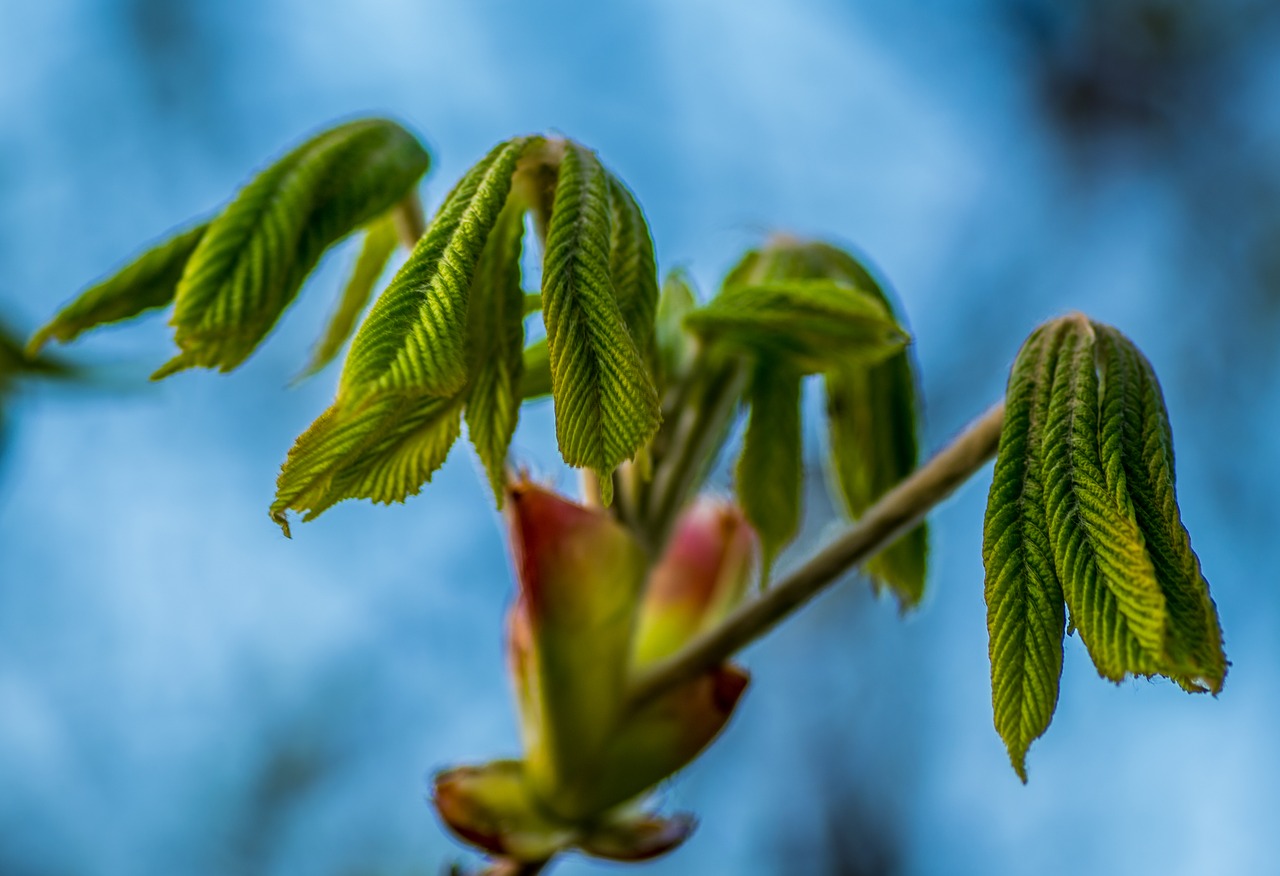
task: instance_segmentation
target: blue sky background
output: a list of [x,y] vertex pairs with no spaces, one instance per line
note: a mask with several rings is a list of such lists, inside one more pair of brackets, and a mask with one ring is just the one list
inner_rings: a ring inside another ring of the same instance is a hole
[[[1266,2],[979,0],[969,3],[791,0],[577,3],[241,0],[219,2],[49,0],[0,4],[0,314],[26,331],[145,242],[223,202],[253,169],[314,129],[352,113],[391,113],[424,135],[437,161],[423,191],[429,206],[495,142],[526,131],[558,130],[590,145],[636,190],[651,222],[662,267],[685,265],[708,291],[742,251],[773,229],[831,238],[865,251],[905,302],[923,372],[927,447],[936,448],[999,396],[1017,345],[1040,320],[1075,308],[1124,329],[1161,373],[1177,441],[1180,500],[1220,610],[1233,667],[1221,698],[1188,697],[1167,681],[1100,682],[1077,639],[1069,639],[1059,715],[1030,755],[1030,785],[1018,784],[991,724],[980,543],[988,470],[934,515],[930,596],[905,620],[853,578],[747,654],[756,680],[727,734],[663,794],[703,819],[687,847],[637,873],[1262,873],[1280,856],[1280,653],[1276,521],[1280,300],[1280,21]],[[466,854],[440,830],[423,798],[433,769],[515,753],[517,740],[500,650],[501,615],[512,588],[497,519],[464,443],[423,495],[392,509],[348,502],[284,540],[265,514],[286,448],[332,397],[333,372],[288,390],[355,255],[343,248],[330,255],[266,346],[233,376],[189,372],[155,386],[144,378],[171,350],[162,317],[92,335],[72,348],[77,359],[108,364],[109,388],[27,392],[10,404],[0,483],[0,872],[17,876],[264,873],[333,876],[429,874]],[[518,459],[565,488],[573,482],[556,464],[549,409],[528,408],[515,444]],[[596,873],[597,865],[568,860],[557,873]],[[828,525],[815,500],[809,538]]]

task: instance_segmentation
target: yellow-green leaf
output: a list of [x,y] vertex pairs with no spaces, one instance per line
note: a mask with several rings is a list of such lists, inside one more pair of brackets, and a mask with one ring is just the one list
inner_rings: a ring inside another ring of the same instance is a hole
[[766,581],[774,559],[795,534],[799,526],[803,478],[803,464],[800,404],[801,375],[781,362],[763,362],[756,365],[747,395],[750,411],[743,448],[735,472],[736,487],[741,506],[762,540],[762,581]]
[[1095,356],[1095,332],[1086,318],[1077,316],[1064,319],[1062,344],[1056,359],[1043,441],[1046,509],[1055,565],[1074,627],[1078,629],[1100,675],[1117,682],[1129,674],[1148,676],[1162,672],[1167,664],[1165,648],[1166,602],[1117,468],[1104,465],[1100,447],[1099,382]]
[[664,391],[684,375],[692,360],[694,348],[693,339],[684,326],[685,319],[697,306],[697,300],[693,290],[692,281],[685,272],[677,270],[668,274],[663,285],[658,304],[655,327],[659,384]]
[[884,304],[871,294],[842,282],[828,279],[778,279],[759,284],[728,284],[713,301],[688,316],[685,325],[712,341],[720,341],[759,355],[782,359],[805,373],[824,372],[834,365],[852,361],[868,363],[880,361],[901,349],[908,340]]
[[385,269],[398,244],[398,233],[394,219],[388,214],[371,223],[366,231],[358,259],[335,310],[330,318],[326,332],[313,351],[309,363],[299,376],[303,378],[316,374],[336,358],[353,331],[372,294],[375,284]]
[[404,390],[443,397],[455,395],[465,387],[468,373],[466,354],[470,286],[477,263],[511,191],[516,164],[527,148],[540,139],[525,137],[499,144],[464,176],[444,202],[407,261],[377,301],[354,338],[340,381],[340,398],[387,390]]
[[1102,380],[1102,454],[1110,484],[1124,486],[1167,606],[1165,651],[1168,661],[1162,670],[1188,691],[1221,691],[1227,666],[1217,612],[1180,515],[1176,497],[1172,437],[1162,392],[1150,363],[1128,338],[1109,326],[1093,323],[1097,339]]
[[601,476],[602,486],[607,486],[614,467],[635,455],[655,433],[661,421],[657,391],[621,313],[610,274],[611,214],[609,177],[591,150],[568,142],[561,164],[546,247],[543,274],[543,315],[547,331],[558,442],[566,463],[591,469]]
[[1046,513],[1042,475],[1044,428],[1047,417],[1054,366],[1064,330],[1060,323],[1038,329],[1025,343],[1010,374],[1002,430],[984,525],[983,552],[994,722],[1019,777],[1026,782],[1026,755],[1030,744],[1047,730],[1057,705],[1062,668],[1065,613],[1062,589],[1055,567]]
[[193,366],[232,370],[248,357],[274,325],[326,249],[404,198],[427,168],[430,157],[412,134],[394,122],[378,119],[353,121],[321,133],[257,175],[210,224],[187,262],[177,289],[171,321],[181,353],[154,374],[157,379]]
[[344,403],[337,400],[295,441],[278,479],[276,496],[269,513],[288,535],[287,511],[301,512],[304,520],[311,520],[336,503],[351,498],[365,498],[382,503],[400,502],[417,493],[444,461],[461,431],[462,397],[446,398],[383,393]]
[[28,346],[29,352],[36,353],[51,339],[67,343],[91,328],[132,318],[149,310],[167,306],[172,300],[186,265],[210,224],[203,222],[176,234],[151,247],[115,273],[90,287],[62,308],[52,320],[33,335]]
[[652,357],[655,315],[659,294],[653,245],[647,222],[633,194],[621,181],[609,174],[609,198],[611,211],[610,274],[622,317],[638,350],[646,357]]
[[524,294],[521,285],[520,259],[524,229],[524,208],[518,203],[511,203],[503,212],[483,251],[471,286],[469,344],[471,378],[465,413],[470,438],[487,473],[500,507],[505,493],[507,452],[518,421],[523,360],[524,327],[523,320]]

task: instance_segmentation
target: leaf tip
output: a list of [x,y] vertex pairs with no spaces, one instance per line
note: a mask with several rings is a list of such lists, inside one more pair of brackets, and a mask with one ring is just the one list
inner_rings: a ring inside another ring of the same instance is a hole
[[188,352],[184,351],[167,362],[150,375],[149,381],[157,382],[196,365]]
[[289,539],[292,539],[290,524],[287,515],[287,510],[283,507],[279,505],[273,505],[269,512],[270,519],[280,527],[284,536]]
[[29,359],[35,359],[41,352],[54,335],[54,329],[55,323],[51,322],[35,332],[24,347],[24,354]]

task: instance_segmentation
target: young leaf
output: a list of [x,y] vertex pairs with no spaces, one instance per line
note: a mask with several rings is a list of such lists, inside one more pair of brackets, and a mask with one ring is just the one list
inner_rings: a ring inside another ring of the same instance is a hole
[[401,389],[436,396],[451,396],[462,390],[468,378],[466,353],[469,289],[479,258],[509,196],[517,161],[538,138],[525,137],[501,143],[466,174],[448,196],[408,260],[376,302],[353,340],[340,381],[339,397],[355,396],[379,390]]
[[1170,662],[1167,673],[1186,690],[1221,692],[1227,665],[1217,613],[1186,530],[1181,521],[1175,491],[1172,437],[1162,393],[1151,365],[1130,340],[1113,328],[1094,322],[1102,374],[1103,458],[1109,482],[1124,484],[1167,605],[1166,651]]
[[521,284],[520,260],[524,225],[524,208],[518,203],[512,203],[504,210],[487,242],[471,285],[469,348],[471,379],[465,414],[471,440],[486,470],[500,508],[505,493],[507,452],[518,420],[524,337],[523,317],[524,295]]
[[[839,356],[811,366],[825,370],[830,457],[829,469],[837,499],[855,519],[915,468],[918,459],[916,384],[910,350],[903,348],[878,361],[867,361],[861,356]],[[728,275],[724,286],[745,288],[798,281],[827,281],[847,290],[847,295],[873,297],[894,322],[901,323],[890,296],[865,267],[850,254],[829,244],[776,234],[762,249],[748,253]],[[893,589],[903,609],[917,604],[922,596],[926,577],[927,529],[922,523],[872,558],[863,568],[877,587],[886,585]]]
[[761,581],[767,581],[772,564],[778,553],[795,534],[799,526],[803,472],[800,400],[801,396],[801,374],[777,362],[761,362],[756,366],[748,392],[750,412],[744,444],[735,472],[736,486],[741,506],[760,537],[763,557]]
[[620,311],[610,274],[611,210],[608,176],[593,153],[578,144],[568,143],[562,160],[546,246],[543,274],[543,313],[548,339],[558,442],[565,461],[572,466],[589,468],[599,474],[607,490],[613,468],[636,454],[654,434],[661,420],[657,392]]
[[[1074,626],[1078,629],[1100,675],[1119,683],[1127,673],[1148,676],[1161,672],[1167,665],[1165,648],[1166,602],[1122,482],[1115,466],[1104,467],[1100,449],[1099,382],[1095,358],[1095,330],[1084,317],[1065,318],[1062,342],[1055,364],[1043,438],[1046,511],[1055,564]],[[1117,426],[1108,420],[1108,430]]]
[[608,179],[611,214],[610,275],[621,313],[637,349],[646,356],[652,356],[655,314],[659,295],[653,246],[647,222],[634,196],[622,182],[609,174]]
[[444,398],[385,393],[346,402],[336,401],[294,442],[278,479],[276,497],[270,509],[271,516],[289,536],[288,511],[302,512],[304,521],[310,521],[336,503],[349,498],[365,498],[382,503],[399,502],[418,492],[444,462],[461,429],[462,396]]
[[824,279],[785,280],[729,285],[706,306],[689,314],[685,325],[709,339],[722,341],[759,354],[784,359],[805,373],[822,372],[836,364],[853,361],[878,362],[900,350],[908,340],[883,303],[870,294],[840,282]]
[[550,351],[545,337],[527,346],[523,353],[523,363],[519,391],[521,402],[550,395],[552,391],[552,382],[550,364]]
[[677,270],[668,274],[663,285],[657,308],[655,332],[659,384],[664,390],[675,382],[689,366],[693,356],[693,345],[684,324],[686,317],[698,306],[690,278],[682,271]]
[[194,366],[232,370],[248,357],[274,325],[326,249],[402,199],[428,167],[429,156],[411,133],[391,121],[376,119],[350,122],[318,135],[255,177],[208,227],[188,261],[176,292],[172,323],[181,353],[155,373],[155,380]]
[[303,378],[314,375],[326,367],[338,354],[351,335],[372,294],[374,286],[395,251],[398,241],[398,234],[395,220],[388,213],[369,225],[355,266],[323,337],[313,351],[310,362],[298,377]]
[[1057,704],[1062,669],[1065,616],[1062,588],[1055,569],[1046,513],[1042,471],[1044,427],[1048,412],[1053,367],[1065,327],[1057,323],[1038,329],[1022,347],[1010,375],[1003,424],[984,525],[983,553],[994,721],[1019,778],[1026,782],[1025,759],[1030,744],[1047,730]]
[[91,328],[132,318],[148,310],[166,306],[172,301],[180,279],[188,261],[209,226],[208,222],[202,222],[155,245],[114,274],[87,289],[61,309],[52,320],[33,335],[28,345],[29,352],[36,353],[51,339],[67,343]]
[[[831,467],[846,509],[851,517],[858,520],[870,506],[912,471],[917,463],[915,388],[909,357],[904,349],[885,361],[864,366],[853,364],[834,367],[825,376]],[[903,609],[917,605],[923,595],[926,575],[927,525],[921,523],[871,559],[864,568],[876,584],[891,587]]]

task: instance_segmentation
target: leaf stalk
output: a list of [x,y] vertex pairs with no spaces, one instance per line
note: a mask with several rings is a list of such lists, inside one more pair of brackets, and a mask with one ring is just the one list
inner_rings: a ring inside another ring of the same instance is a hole
[[728,615],[720,625],[696,638],[676,653],[638,673],[632,683],[628,704],[634,711],[675,688],[702,675],[766,633],[832,583],[907,532],[933,508],[978,471],[996,452],[1004,414],[1003,400],[992,407],[939,452],[870,507],[860,521],[760,595]]

